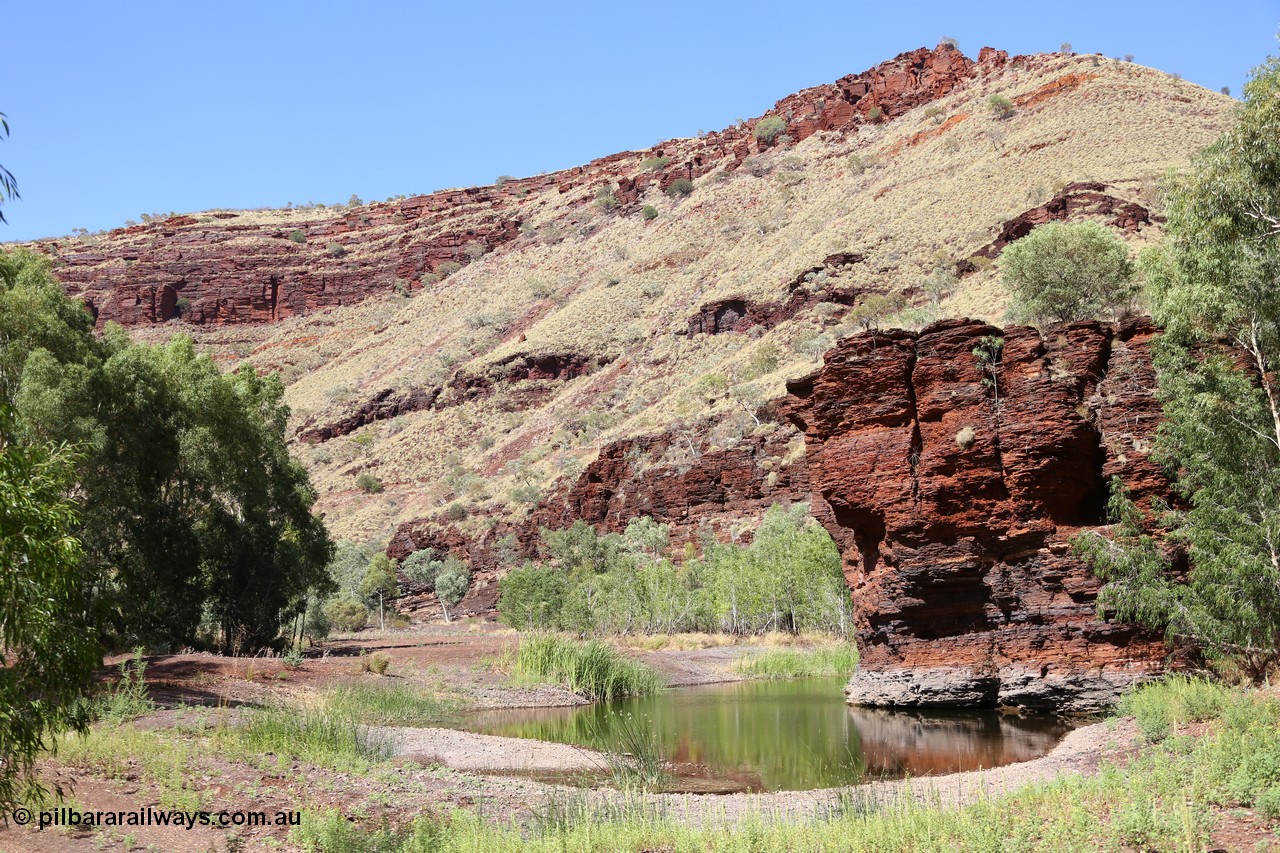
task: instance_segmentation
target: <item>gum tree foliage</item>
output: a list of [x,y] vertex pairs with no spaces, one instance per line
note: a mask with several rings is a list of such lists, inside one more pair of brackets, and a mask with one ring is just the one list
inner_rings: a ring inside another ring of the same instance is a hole
[[369,562],[360,585],[360,593],[367,600],[377,599],[380,628],[385,629],[385,598],[399,595],[396,562],[382,553],[376,553]]
[[471,574],[469,566],[459,558],[449,554],[444,561],[435,579],[435,591],[442,608],[446,622],[450,621],[449,608],[456,607],[465,595],[469,587]]
[[258,649],[275,642],[282,622],[298,613],[309,594],[328,594],[331,582],[325,569],[333,548],[321,521],[310,512],[316,497],[304,468],[289,457],[285,440],[288,412],[278,376],[258,376],[250,367],[226,376],[181,335],[161,347],[133,343],[119,326],[109,325],[102,337],[93,336],[93,320],[81,305],[64,296],[44,257],[21,249],[0,254],[0,388],[15,400],[16,430],[29,443],[69,443],[80,453],[75,488],[81,511],[75,534],[84,545],[80,588],[91,600],[100,629],[116,642],[161,647],[197,642],[201,619],[222,648]]
[[93,670],[100,661],[93,624],[88,614],[80,580],[82,549],[70,531],[78,524],[74,504],[66,497],[73,482],[75,457],[64,448],[26,444],[19,436],[11,406],[0,399],[0,810],[7,814],[16,805],[30,799],[40,792],[33,768],[41,751],[51,748],[58,733],[67,729],[83,729],[87,724],[87,704],[81,698],[88,688]]
[[1030,234],[1006,247],[1000,257],[1000,278],[1013,297],[1013,312],[1019,320],[1038,325],[1078,321],[1127,311],[1138,292],[1133,280],[1133,266],[1127,245],[1106,228],[1092,220],[1076,223],[1051,222],[1034,229]]
[[[6,199],[20,198],[17,186],[16,180],[10,171],[4,167],[0,165],[0,202]],[[5,113],[0,113],[0,138],[7,137],[9,133],[9,127]],[[7,222],[2,211],[0,211],[0,223]]]
[[669,558],[667,527],[645,516],[632,520],[624,534],[600,533],[580,520],[566,531],[542,531],[546,560],[511,570],[500,583],[499,613],[503,622],[519,629],[560,628],[582,634],[671,633],[681,631],[719,631],[742,634],[782,631],[824,630],[845,633],[849,627],[849,598],[836,548],[826,531],[809,519],[805,507],[773,507],[765,515],[749,546],[707,543],[701,556],[690,548],[679,565]]
[[1191,171],[1168,182],[1167,236],[1162,246],[1141,256],[1155,318],[1166,330],[1154,352],[1165,421],[1158,432],[1157,451],[1177,476],[1176,487],[1188,507],[1165,517],[1169,538],[1187,546],[1191,569],[1185,585],[1169,581],[1160,551],[1135,533],[1138,513],[1121,495],[1113,500],[1121,532],[1108,543],[1086,543],[1086,550],[1108,582],[1100,600],[1124,617],[1165,627],[1170,636],[1191,639],[1214,657],[1260,679],[1280,655],[1280,360],[1280,62],[1272,58],[1253,73],[1230,130],[1195,159]]

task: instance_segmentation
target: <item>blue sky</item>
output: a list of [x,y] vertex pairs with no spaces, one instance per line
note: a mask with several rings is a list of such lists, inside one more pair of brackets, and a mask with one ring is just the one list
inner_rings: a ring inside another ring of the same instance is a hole
[[143,213],[344,201],[353,193],[370,200],[547,171],[758,115],[780,98],[951,35],[971,57],[985,44],[1020,53],[1054,50],[1066,40],[1079,52],[1125,55],[1216,90],[1225,84],[1237,95],[1250,69],[1276,50],[1280,2],[1163,3],[1078,0],[1067,3],[860,2],[720,3],[485,3],[167,2],[63,3],[20,0],[6,9],[0,101],[12,134],[0,143],[0,160],[17,178],[23,199],[4,204],[0,240],[17,240],[117,227]]

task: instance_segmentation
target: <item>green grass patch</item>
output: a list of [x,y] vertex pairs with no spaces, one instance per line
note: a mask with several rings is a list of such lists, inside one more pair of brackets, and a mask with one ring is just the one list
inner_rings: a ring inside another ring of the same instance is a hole
[[799,649],[793,648],[773,649],[739,658],[733,665],[733,671],[754,679],[777,679],[826,676],[847,676],[852,674],[859,660],[857,648],[851,644],[842,644]]
[[656,671],[642,663],[629,659],[605,642],[593,639],[581,641],[554,634],[531,634],[523,637],[514,658],[507,666],[509,674],[517,682],[563,684],[574,692],[594,700],[608,700],[629,696],[647,695],[660,689],[662,682]]
[[340,717],[350,717],[367,724],[377,725],[426,726],[442,721],[458,713],[464,704],[456,697],[442,696],[414,685],[401,683],[389,685],[356,685],[340,687],[329,692],[325,697],[324,707],[327,711]]
[[250,710],[238,724],[224,723],[215,730],[214,741],[227,755],[252,759],[271,753],[278,764],[296,760],[341,770],[360,769],[373,762],[389,757],[394,751],[394,743],[389,735],[371,730],[349,711],[319,710],[302,710],[290,707],[269,707]]

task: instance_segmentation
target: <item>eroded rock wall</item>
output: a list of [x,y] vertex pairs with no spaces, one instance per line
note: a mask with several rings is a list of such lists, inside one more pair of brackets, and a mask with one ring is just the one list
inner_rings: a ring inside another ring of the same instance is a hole
[[[822,369],[790,384],[785,414],[804,432],[813,506],[840,546],[854,603],[862,662],[847,691],[851,704],[924,706],[1012,704],[1035,708],[1086,710],[1109,704],[1121,689],[1162,669],[1167,652],[1159,639],[1131,626],[1097,618],[1098,579],[1070,552],[1069,539],[1082,528],[1103,524],[1108,478],[1118,474],[1143,503],[1168,486],[1147,454],[1159,417],[1149,353],[1154,328],[1142,319],[1115,325],[1080,323],[1040,333],[1027,327],[999,329],[974,320],[948,320],[919,331],[870,332],[845,339],[826,355]],[[1004,344],[986,370],[974,350],[993,351],[996,340]]]

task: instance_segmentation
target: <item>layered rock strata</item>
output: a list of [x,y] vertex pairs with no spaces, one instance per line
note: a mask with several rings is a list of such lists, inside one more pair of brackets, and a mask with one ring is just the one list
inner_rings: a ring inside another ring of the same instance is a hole
[[1155,330],[1145,321],[1076,324],[1040,333],[1026,326],[1001,329],[971,320],[948,320],[920,331],[871,332],[846,338],[825,356],[822,369],[790,384],[785,414],[804,432],[813,508],[839,544],[854,603],[862,662],[847,691],[850,703],[886,706],[1022,706],[1035,709],[1090,710],[1113,702],[1118,691],[1163,669],[1167,651],[1158,639],[1132,626],[1097,617],[1098,580],[1072,553],[1068,540],[1081,529],[1103,524],[1108,477],[1119,476],[1142,503],[1168,488],[1158,468],[1146,457],[1159,417],[1148,349]]
[[[517,241],[539,238],[521,234],[521,226],[552,198],[566,198],[561,219],[572,219],[576,209],[593,204],[597,189],[611,188],[624,210],[636,205],[648,188],[668,189],[676,180],[697,178],[717,169],[733,171],[747,158],[766,149],[791,146],[820,131],[855,133],[866,123],[889,121],[1004,67],[1008,55],[985,47],[975,63],[951,45],[907,52],[864,72],[790,95],[760,117],[693,139],[670,140],[643,151],[614,154],[571,169],[520,179],[503,179],[491,186],[449,190],[379,203],[273,211],[214,212],[153,218],[106,234],[37,241],[32,246],[51,257],[67,291],[85,301],[100,325],[112,320],[131,327],[178,321],[201,325],[271,323],[324,307],[348,305],[373,295],[431,287],[440,278],[480,256]],[[769,116],[783,119],[786,131],[771,140],[756,139],[754,128]]]

